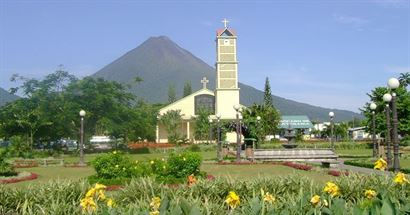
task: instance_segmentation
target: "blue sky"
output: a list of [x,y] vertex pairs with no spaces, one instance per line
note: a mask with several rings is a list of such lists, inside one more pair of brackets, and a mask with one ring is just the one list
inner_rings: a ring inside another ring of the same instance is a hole
[[384,86],[388,78],[396,76],[401,72],[410,72],[410,0],[285,1],[141,1],[85,1],[81,0],[63,1],[34,1],[0,0],[0,86],[7,89],[14,85],[8,81],[13,73],[40,78],[56,69],[59,64],[63,64],[68,71],[80,77],[92,74],[104,66],[140,44],[151,36],[165,35],[212,66],[215,60],[215,30],[222,26],[221,20],[226,17],[230,21],[229,26],[238,31],[238,54],[240,81],[262,90],[265,78],[269,76],[273,94],[298,101],[320,106],[357,111],[368,99],[366,93],[376,86]]

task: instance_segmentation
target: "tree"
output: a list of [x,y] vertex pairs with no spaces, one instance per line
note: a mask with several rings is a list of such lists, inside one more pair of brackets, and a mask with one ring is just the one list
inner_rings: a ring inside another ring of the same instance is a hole
[[169,110],[163,115],[159,118],[160,123],[164,125],[167,131],[168,135],[168,141],[171,143],[177,143],[177,141],[181,138],[180,135],[179,130],[182,122],[181,111],[179,110]]
[[[280,115],[278,111],[272,106],[259,105],[255,104],[243,110],[243,116],[244,122],[247,128],[247,133],[246,131],[245,137],[249,137],[254,138],[258,140],[258,142],[262,142],[261,138],[263,138],[267,135],[271,134],[275,134],[278,129],[278,127],[280,120]],[[257,122],[257,116],[260,116],[261,118],[260,122]]]
[[176,95],[175,86],[172,84],[170,84],[168,90],[168,102],[171,103],[175,102],[176,100]]
[[264,105],[269,107],[273,107],[273,102],[271,90],[270,85],[269,79],[270,78],[266,77],[264,91]]
[[404,73],[400,73],[399,79],[401,86],[402,84],[405,88],[406,87],[410,85],[410,73],[408,72]]
[[[405,136],[410,134],[410,93],[405,87],[401,85],[398,89],[395,90],[396,94],[397,113],[399,125],[398,126],[398,132],[401,136]],[[381,133],[382,137],[385,135],[386,127],[386,121],[385,106],[386,104],[383,100],[383,95],[389,91],[389,89],[385,87],[377,87],[368,94],[371,101],[376,103],[377,107],[375,111],[376,133]],[[365,122],[368,131],[370,130],[372,121],[372,110],[369,109],[370,103],[366,103],[361,110],[364,116],[366,117]]]
[[191,83],[190,81],[186,81],[184,85],[183,92],[183,97],[185,97],[191,94],[192,94],[192,88]]
[[200,109],[195,120],[195,139],[198,140],[204,140],[208,138],[210,130],[210,125],[209,120],[210,112],[206,109]]

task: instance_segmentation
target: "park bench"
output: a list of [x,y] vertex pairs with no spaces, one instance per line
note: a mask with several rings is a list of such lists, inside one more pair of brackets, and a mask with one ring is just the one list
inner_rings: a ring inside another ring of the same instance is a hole
[[253,155],[250,159],[258,160],[263,161],[282,161],[305,162],[320,162],[323,166],[328,167],[333,167],[338,164],[337,159],[338,157],[333,150],[329,149],[300,149],[294,148],[296,149],[258,149],[254,150]]
[[64,159],[60,159],[48,158],[44,158],[39,160],[43,166],[51,166],[49,165],[56,166],[63,166],[64,164]]

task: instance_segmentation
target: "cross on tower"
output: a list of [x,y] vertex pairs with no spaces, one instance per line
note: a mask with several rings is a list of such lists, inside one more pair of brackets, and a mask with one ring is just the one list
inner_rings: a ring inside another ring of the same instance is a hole
[[210,81],[205,78],[207,77],[203,77],[203,80],[202,78],[201,82],[203,85],[204,90],[206,87],[207,89],[207,83]]
[[229,22],[225,17],[224,20],[221,21],[224,23],[224,27],[227,28],[227,23]]

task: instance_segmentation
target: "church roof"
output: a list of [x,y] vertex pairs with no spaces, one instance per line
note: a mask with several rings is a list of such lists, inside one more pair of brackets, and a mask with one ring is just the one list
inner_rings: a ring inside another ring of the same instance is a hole
[[285,115],[281,117],[281,119],[279,127],[283,129],[286,129],[290,127],[290,128],[295,129],[299,128],[304,129],[312,128],[313,126],[311,122],[307,116],[303,115]]
[[223,36],[222,35],[225,31],[229,32],[232,36],[236,36],[236,31],[234,29],[226,28],[221,28],[223,29],[218,29],[216,33],[218,37],[219,36]]

